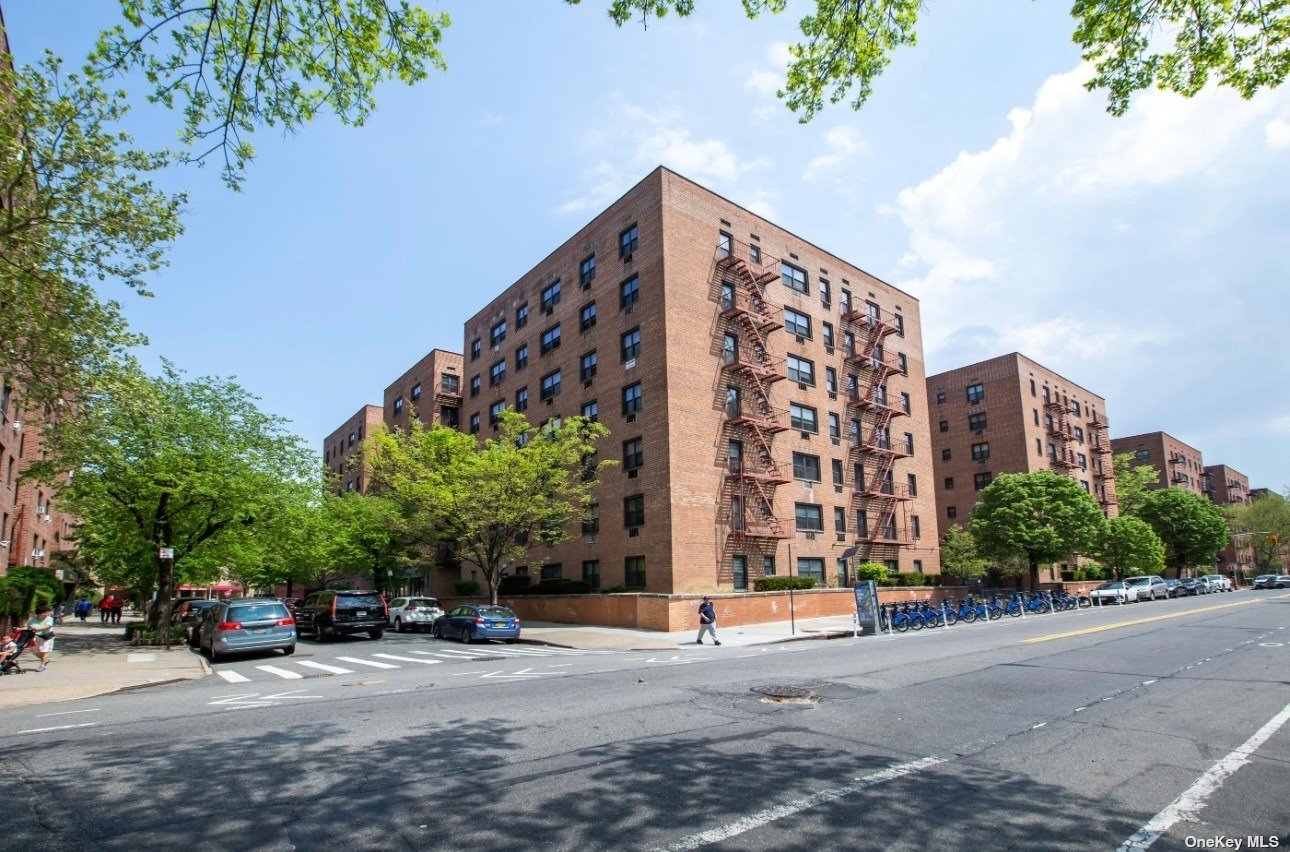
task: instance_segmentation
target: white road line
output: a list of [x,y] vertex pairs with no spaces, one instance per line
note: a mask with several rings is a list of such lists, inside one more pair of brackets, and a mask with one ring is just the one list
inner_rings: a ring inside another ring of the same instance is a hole
[[43,718],[57,716],[94,712],[100,712],[100,708],[94,708],[92,709],[78,710],[44,714],[37,714],[34,718]]
[[431,660],[381,653],[377,653],[372,656],[384,659],[403,661],[428,665],[441,664],[440,660]]
[[275,675],[284,679],[303,679],[303,675],[293,671],[269,665],[255,666],[258,670]]
[[380,669],[396,669],[400,666],[384,663],[339,655],[336,659],[352,663]]
[[1250,755],[1276,732],[1290,717],[1290,704],[1275,716],[1239,747],[1220,760],[1198,778],[1196,782],[1119,847],[1118,852],[1127,852],[1146,849],[1180,820],[1194,820],[1197,814],[1205,805],[1208,798],[1220,789],[1225,780],[1250,761]]
[[249,682],[250,678],[233,671],[225,670],[218,670],[216,673],[228,682],[233,683]]
[[686,837],[662,848],[668,852],[697,849],[702,846],[718,843],[781,819],[877,785],[916,773],[932,766],[946,762],[941,758],[930,756],[914,761],[896,765],[856,780],[851,784],[818,792],[750,815],[723,826]]
[[22,730],[15,732],[19,734],[39,733],[62,730],[89,727],[97,725],[99,723],[84,723],[78,724]]
[[334,674],[352,674],[353,670],[305,660],[295,661],[296,665],[324,671]]

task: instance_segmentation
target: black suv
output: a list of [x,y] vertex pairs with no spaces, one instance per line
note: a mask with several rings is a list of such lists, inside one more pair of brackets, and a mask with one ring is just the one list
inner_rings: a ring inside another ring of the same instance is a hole
[[296,607],[295,614],[299,634],[313,633],[318,641],[325,641],[334,636],[344,634],[367,633],[374,639],[380,639],[388,623],[388,613],[386,603],[381,595],[374,591],[326,590],[310,594]]

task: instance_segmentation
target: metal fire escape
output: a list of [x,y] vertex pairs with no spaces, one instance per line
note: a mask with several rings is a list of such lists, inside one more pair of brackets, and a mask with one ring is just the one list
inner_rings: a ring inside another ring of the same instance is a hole
[[897,558],[900,547],[912,546],[904,506],[912,497],[903,486],[894,483],[894,462],[909,455],[891,443],[890,424],[895,417],[908,416],[910,412],[890,401],[886,389],[886,381],[901,370],[899,364],[886,356],[882,344],[884,339],[898,330],[898,326],[883,319],[881,310],[871,303],[864,303],[863,307],[843,306],[843,328],[854,336],[854,348],[844,350],[844,363],[848,372],[846,403],[848,417],[859,426],[858,434],[853,428],[849,453],[855,472],[853,506],[864,524],[857,532],[861,560],[878,561]]
[[766,336],[783,325],[765,296],[766,285],[780,277],[774,268],[744,260],[729,247],[719,247],[714,266],[720,309],[717,333],[722,343],[722,369],[725,380],[724,422],[730,441],[738,441],[745,450],[737,457],[727,458],[726,478],[730,488],[730,537],[774,540],[790,538],[784,523],[775,516],[774,488],[791,480],[781,472],[773,454],[773,436],[788,429],[787,413],[770,405],[770,385],[787,377],[783,359],[772,357]]
[[1105,416],[1093,410],[1089,421],[1092,449],[1097,461],[1094,477],[1098,485],[1098,502],[1108,516],[1113,508],[1117,507],[1117,500],[1114,486],[1113,451],[1109,435],[1108,422]]
[[1050,460],[1053,467],[1064,473],[1069,473],[1079,466],[1070,445],[1076,439],[1068,418],[1069,412],[1068,405],[1054,398],[1044,403],[1047,434],[1056,449]]

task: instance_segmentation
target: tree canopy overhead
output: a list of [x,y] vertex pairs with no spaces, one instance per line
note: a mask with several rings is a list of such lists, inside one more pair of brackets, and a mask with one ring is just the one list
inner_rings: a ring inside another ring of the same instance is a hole
[[[1108,112],[1120,116],[1128,110],[1133,93],[1153,87],[1191,97],[1213,79],[1250,99],[1259,89],[1279,86],[1290,72],[1290,4],[1283,0],[1162,0],[1146,3],[1135,0],[1076,0],[1071,12],[1076,24],[1072,38],[1095,71],[1086,88],[1108,91]],[[791,59],[780,97],[806,123],[824,107],[826,97],[833,105],[851,96],[851,108],[860,109],[873,93],[875,83],[899,47],[915,46],[922,0],[815,0],[814,9],[800,20],[801,40],[789,47]],[[696,0],[611,0],[608,14],[618,26],[674,12],[682,18],[695,12]],[[742,0],[745,13],[752,20],[765,13],[779,14],[787,8],[787,0]]]

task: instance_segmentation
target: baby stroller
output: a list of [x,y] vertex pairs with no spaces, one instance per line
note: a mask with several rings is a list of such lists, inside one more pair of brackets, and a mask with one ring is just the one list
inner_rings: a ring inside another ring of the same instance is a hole
[[22,629],[17,635],[14,640],[18,650],[12,655],[0,663],[0,675],[20,674],[25,671],[17,661],[35,635],[35,631],[28,629]]

